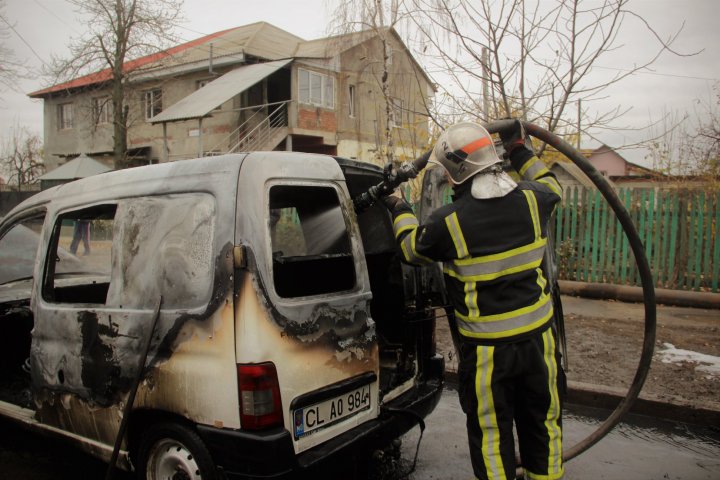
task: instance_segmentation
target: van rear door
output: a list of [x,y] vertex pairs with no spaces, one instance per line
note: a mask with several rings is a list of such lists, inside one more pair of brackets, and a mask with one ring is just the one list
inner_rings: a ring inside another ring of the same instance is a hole
[[331,157],[305,154],[276,152],[257,152],[246,156],[240,171],[238,195],[236,242],[244,246],[247,268],[238,272],[236,318],[236,354],[239,368],[271,362],[276,370],[285,428],[291,433],[296,452],[302,452],[378,416],[378,353],[375,325],[370,316],[371,291],[359,230],[351,210],[352,204],[341,170]]

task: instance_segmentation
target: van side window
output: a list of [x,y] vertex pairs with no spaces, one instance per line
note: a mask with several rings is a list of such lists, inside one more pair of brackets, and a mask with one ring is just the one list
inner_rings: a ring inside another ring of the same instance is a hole
[[40,216],[22,220],[5,233],[0,240],[0,284],[26,280],[32,280],[36,256],[40,240],[44,216]]
[[270,232],[273,256],[273,274],[275,290],[280,297],[291,298],[351,290],[355,285],[355,267],[347,228],[336,191],[330,187],[308,186],[285,186],[277,185],[270,188]]
[[110,281],[112,248],[114,229],[114,219],[117,206],[113,204],[96,206],[63,214],[59,216],[53,229],[53,237],[50,244],[50,250],[45,267],[45,276],[43,286],[43,298],[48,301],[60,303],[78,303],[105,304]]

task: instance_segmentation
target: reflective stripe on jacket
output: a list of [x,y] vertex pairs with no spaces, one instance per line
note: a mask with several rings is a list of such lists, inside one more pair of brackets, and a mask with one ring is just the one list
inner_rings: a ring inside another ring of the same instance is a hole
[[424,265],[436,261],[443,261],[448,294],[454,308],[459,332],[466,338],[481,341],[505,340],[524,335],[546,326],[554,315],[546,278],[543,273],[548,221],[561,195],[560,186],[543,162],[526,149],[519,148],[513,151],[511,160],[515,168],[524,178],[513,191],[502,197],[476,200],[470,193],[471,180],[456,187],[453,202],[435,211],[424,225],[420,225],[409,206],[402,201],[393,213],[394,231],[406,262]]

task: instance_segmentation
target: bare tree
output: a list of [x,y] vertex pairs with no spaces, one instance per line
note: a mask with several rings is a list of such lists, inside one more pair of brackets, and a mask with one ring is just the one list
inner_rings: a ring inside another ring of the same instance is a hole
[[17,185],[19,191],[26,187],[37,183],[39,177],[44,171],[44,167],[42,155],[42,143],[38,135],[30,132],[26,127],[16,126],[10,129],[10,134],[0,142],[0,170],[7,174],[9,179],[8,183]]
[[688,141],[689,137],[688,131],[689,115],[674,111],[663,110],[660,120],[655,121],[651,119],[651,125],[648,130],[651,138],[643,143],[648,152],[645,158],[651,162],[653,170],[670,175],[686,175],[691,173],[692,167],[691,161],[687,154]]
[[[512,115],[538,124],[555,133],[578,133],[577,127],[581,124],[584,131],[611,125],[629,109],[618,106],[590,115],[590,108],[585,108],[576,119],[575,107],[581,99],[584,106],[606,100],[604,93],[607,88],[652,65],[663,52],[675,52],[670,48],[679,32],[664,41],[646,21],[627,8],[629,0],[485,0],[474,2],[463,0],[413,0],[414,10],[412,17],[423,34],[425,50],[433,71],[443,76],[442,86],[445,91],[443,106],[450,122],[461,118],[487,121]],[[656,48],[648,57],[637,62],[623,58],[624,66],[612,72],[600,70],[602,61],[615,66],[622,47],[618,36],[626,30],[629,19],[636,20],[646,33],[645,42],[655,42]]]
[[4,0],[0,0],[0,86],[4,89],[9,89],[13,90],[17,88],[17,80],[25,75],[25,66],[23,61],[17,58],[13,50],[7,46],[8,41],[10,37],[10,30],[14,30],[14,26],[7,18],[4,11]]
[[353,1],[340,2],[333,13],[332,29],[337,33],[346,33],[362,31],[373,31],[379,39],[381,46],[379,84],[384,103],[383,142],[385,146],[385,156],[388,161],[394,161],[393,117],[397,106],[393,102],[390,81],[390,66],[392,51],[390,37],[390,29],[394,29],[401,19],[400,13],[402,0],[357,0]]
[[88,18],[88,29],[87,33],[70,41],[70,56],[66,59],[54,58],[51,73],[57,81],[68,80],[86,74],[108,68],[110,72],[112,90],[111,97],[113,117],[113,150],[116,169],[127,166],[127,137],[129,108],[125,100],[130,76],[136,69],[129,60],[160,51],[162,47],[174,41],[169,35],[180,17],[183,0],[67,0],[77,7],[78,12]]
[[701,122],[695,134],[691,135],[688,142],[688,151],[696,166],[696,173],[708,176],[716,180],[720,180],[720,84],[716,84],[714,89],[715,91],[715,100],[703,105],[705,121]]

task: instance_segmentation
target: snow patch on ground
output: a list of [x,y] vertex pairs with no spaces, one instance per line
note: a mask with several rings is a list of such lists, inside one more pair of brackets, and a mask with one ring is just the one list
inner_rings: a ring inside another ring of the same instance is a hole
[[662,363],[675,363],[677,364],[685,362],[693,363],[697,364],[696,370],[709,374],[707,378],[720,378],[720,357],[700,353],[688,350],[678,349],[673,345],[669,343],[664,343],[663,348],[657,352]]

